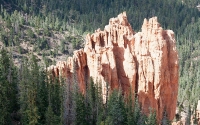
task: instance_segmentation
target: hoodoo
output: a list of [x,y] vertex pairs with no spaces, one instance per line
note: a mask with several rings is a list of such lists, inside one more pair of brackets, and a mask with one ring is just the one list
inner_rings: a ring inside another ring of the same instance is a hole
[[131,27],[129,23],[125,12],[120,14],[115,18],[111,18],[108,25],[107,25],[102,32],[99,28],[95,33],[87,35],[84,49],[82,49],[75,51],[73,57],[68,58],[67,62],[59,62],[54,66],[49,67],[47,71],[51,72],[54,76],[61,76],[70,80],[66,83],[71,84],[72,76],[74,75],[80,88],[81,92],[85,93],[86,82],[89,77],[92,77],[96,83],[98,82],[102,89],[103,99],[105,100],[106,93],[109,92],[115,88],[121,87],[125,96],[131,92],[133,94],[137,94],[142,110],[145,114],[148,114],[150,108],[155,109],[157,114],[157,120],[161,121],[164,112],[166,113],[169,120],[173,119],[175,114],[178,90],[178,54],[176,48],[175,40],[173,31],[169,30],[163,30],[157,20],[157,16],[149,19],[150,20],[144,19],[141,32],[136,33]]

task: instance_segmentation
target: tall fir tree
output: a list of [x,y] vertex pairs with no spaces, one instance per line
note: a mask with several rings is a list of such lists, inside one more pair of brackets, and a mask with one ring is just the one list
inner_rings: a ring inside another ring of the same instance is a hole
[[32,55],[31,60],[25,59],[24,58],[24,63],[21,65],[23,65],[21,69],[20,74],[22,76],[20,81],[19,88],[20,107],[20,111],[22,115],[21,122],[24,124],[29,124],[34,125],[39,123],[39,121],[38,121],[40,117],[39,115],[37,103],[38,89],[39,68],[37,64],[36,59],[34,55]]
[[11,121],[14,120],[11,116],[13,116],[14,117],[17,111],[19,106],[18,107],[17,100],[17,71],[13,63],[11,58],[12,58],[5,49],[1,49],[3,50],[0,50],[0,91],[0,124],[11,124]]
[[127,123],[127,117],[125,107],[124,99],[120,90],[118,91],[119,90],[114,90],[109,97],[108,104],[108,114],[106,122],[106,124],[110,125],[114,125],[125,124]]

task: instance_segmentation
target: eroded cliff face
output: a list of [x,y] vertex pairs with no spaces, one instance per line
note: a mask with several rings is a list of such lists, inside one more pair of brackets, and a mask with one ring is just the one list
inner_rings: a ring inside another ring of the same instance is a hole
[[139,100],[142,105],[143,111],[148,113],[149,106],[157,110],[157,119],[161,119],[164,111],[166,111],[169,119],[172,120],[175,114],[177,98],[178,90],[178,55],[176,49],[174,35],[173,31],[169,30],[163,30],[159,23],[157,21],[157,17],[152,17],[148,22],[145,18],[142,28],[142,32],[135,34],[132,46],[133,49],[132,52],[136,58],[137,64],[137,68],[138,77],[137,81],[138,85],[138,94]]
[[62,76],[71,79],[74,72],[81,91],[85,93],[86,82],[89,77],[92,77],[95,83],[99,83],[101,85],[103,97],[105,102],[107,90],[109,92],[115,88],[121,87],[125,96],[131,93],[132,94],[136,93],[145,115],[149,113],[149,108],[155,109],[157,113],[157,119],[159,122],[162,118],[163,113],[165,110],[170,120],[174,118],[176,107],[178,88],[178,56],[175,44],[174,32],[170,30],[163,30],[158,22],[156,16],[148,20],[144,19],[141,32],[135,33],[132,29],[127,19],[126,12],[120,14],[115,18],[111,18],[108,25],[107,25],[102,32],[99,28],[95,33],[87,35],[84,50],[82,49],[74,52],[74,56],[67,59],[67,62],[58,62],[56,66],[49,67],[48,70],[55,76]]
[[[73,52],[73,57],[70,57],[66,60],[68,61],[59,61],[55,66],[53,65],[47,68],[48,72],[50,73],[49,76],[50,77],[54,78],[57,77],[57,78],[62,77],[66,82],[66,84],[70,84],[74,83],[74,82],[78,83],[79,90],[84,94],[86,90],[86,83],[89,78],[89,73],[87,64],[86,59],[86,54],[82,49],[78,50]],[[71,84],[70,87],[72,89],[73,86]]]

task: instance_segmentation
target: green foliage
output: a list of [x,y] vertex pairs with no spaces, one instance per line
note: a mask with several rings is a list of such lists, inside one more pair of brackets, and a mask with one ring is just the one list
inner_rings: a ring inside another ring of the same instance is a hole
[[8,53],[5,49],[1,49],[3,50],[0,50],[0,91],[0,124],[11,124],[11,119],[12,121],[11,114],[12,113],[17,111],[19,107],[17,103],[17,88],[16,90],[17,84],[17,77],[16,79],[17,74],[15,73],[17,73],[12,61],[9,54]]
[[150,113],[148,117],[146,125],[156,125],[157,124],[156,119],[156,112],[152,109],[150,109]]
[[31,38],[34,38],[35,36],[34,32],[29,28],[27,32],[28,32],[28,36]]
[[84,100],[84,96],[80,93],[77,93],[76,96],[75,100],[76,104],[75,111],[76,111],[75,124],[78,125],[88,125],[89,120],[88,122],[87,119],[86,119],[88,111],[87,111]]
[[132,96],[134,96],[130,93],[128,98],[126,106],[127,118],[127,125],[145,125],[146,119],[146,117],[143,113],[142,115],[140,104],[139,106],[138,98],[135,98],[134,101]]
[[74,39],[72,39],[72,44],[73,48],[76,48],[76,40]]
[[108,115],[106,121],[107,124],[110,125],[119,125],[119,124],[123,125],[127,122],[127,118],[126,114],[124,101],[122,95],[121,91],[114,90],[110,96],[108,102]]
[[43,38],[38,38],[37,41],[37,45],[40,50],[46,49],[50,49],[49,48],[48,42],[46,38],[42,37]]
[[[154,16],[158,16],[162,24],[167,28],[169,27],[177,30],[181,26],[185,27],[191,20],[192,16],[198,15],[197,9],[193,9],[190,5],[187,5],[192,3],[192,7],[194,7],[198,4],[196,0],[192,0],[192,2],[185,1],[183,5],[181,0],[177,1],[168,0],[166,1],[157,0],[155,1],[135,0],[119,1],[121,0],[109,1],[90,1],[89,6],[87,0],[78,1],[76,0],[69,0],[65,2],[55,1],[48,1],[41,0],[43,1],[32,2],[29,0],[19,0],[13,3],[18,4],[20,9],[25,12],[30,14],[32,13],[40,15],[44,17],[50,17],[46,23],[53,23],[54,29],[59,30],[61,25],[63,25],[63,22],[67,21],[70,23],[75,24],[75,27],[79,29],[82,33],[87,31],[91,31],[98,28],[98,27],[103,28],[107,23],[110,17],[112,17],[123,11],[128,11],[128,17],[135,17],[130,19],[131,25],[138,31],[144,18],[148,18]],[[36,8],[31,10],[33,11],[28,11],[27,7]],[[38,6],[41,9],[37,9]],[[185,17],[185,12],[187,14]],[[21,4],[26,3],[28,4]]]
[[33,54],[31,60],[28,60],[24,59],[23,67],[21,68],[20,77],[21,77],[19,87],[19,91],[20,95],[19,98],[21,117],[21,122],[24,124],[53,124],[60,124],[61,118],[61,100],[62,100],[61,96],[62,92],[60,88],[61,88],[59,82],[56,80],[49,83],[47,83],[48,81],[47,76],[46,78],[47,73],[43,71],[40,71],[40,69],[38,65],[37,66],[36,58]]
[[[37,64],[36,59],[34,55],[32,55],[31,60],[27,62],[25,59],[24,62],[25,63],[23,68],[21,74],[22,72],[22,78],[20,81],[20,87],[19,85],[20,91],[20,109],[22,116],[22,123],[25,124],[29,124],[33,125],[38,124],[40,116],[39,115],[37,103],[37,100],[38,88],[37,88],[39,83],[38,79],[39,73],[38,75],[39,69],[39,68]],[[25,64],[29,63],[28,64],[30,65],[25,65]],[[29,67],[30,69],[27,68]]]
[[47,27],[46,29],[45,27],[44,32],[45,35],[50,37],[51,35],[51,33],[49,29]]
[[54,114],[53,110],[50,105],[49,105],[46,112],[46,118],[45,116],[46,121],[45,124],[48,125],[58,125],[59,123],[59,117],[58,117]]
[[103,119],[103,116],[104,112],[102,96],[101,92],[101,90],[102,92],[101,87],[98,86],[98,84],[94,84],[94,82],[92,78],[90,78],[90,82],[88,87],[87,85],[86,101],[87,101],[86,103],[87,107],[86,107],[88,111],[88,116],[87,120],[91,122],[89,123],[93,125],[96,124],[100,124],[102,119]]
[[65,41],[63,40],[61,40],[61,44],[60,49],[62,53],[65,53]]
[[41,71],[39,72],[38,81],[39,83],[37,87],[38,89],[38,93],[36,99],[37,97],[37,102],[36,102],[38,107],[38,111],[40,118],[39,123],[44,124],[45,124],[45,118],[46,112],[49,112],[46,110],[51,110],[46,108],[48,107],[49,109],[48,104],[48,90],[47,75],[46,77],[47,73],[45,71]]

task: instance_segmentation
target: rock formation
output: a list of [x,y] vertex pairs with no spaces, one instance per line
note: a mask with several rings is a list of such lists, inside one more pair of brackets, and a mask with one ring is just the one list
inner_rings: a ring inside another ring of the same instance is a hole
[[95,83],[101,84],[103,97],[105,99],[107,91],[110,92],[115,88],[121,87],[124,95],[133,94],[137,94],[140,103],[145,114],[149,114],[149,108],[155,109],[157,113],[157,119],[159,122],[162,118],[163,113],[165,111],[170,121],[174,118],[176,107],[178,88],[178,56],[175,44],[174,32],[170,30],[163,30],[157,20],[157,16],[148,20],[144,19],[141,32],[135,33],[132,29],[127,19],[126,12],[120,14],[115,18],[111,18],[109,21],[109,25],[106,26],[102,32],[99,28],[95,33],[87,35],[84,50],[82,49],[74,52],[74,56],[67,59],[67,62],[58,62],[56,66],[49,67],[48,70],[55,76],[62,76],[71,79],[74,72],[81,91],[85,93],[86,80],[90,77],[92,77]]
[[86,53],[82,50],[84,49],[79,49],[81,50],[74,51],[73,56],[68,58],[67,61],[61,61],[57,62],[56,66],[53,66],[53,65],[47,68],[47,69],[50,74],[49,76],[52,76],[53,78],[58,77],[66,78],[67,85],[75,82],[78,83],[79,89],[82,93],[85,93],[86,84],[85,84],[87,80],[89,75],[88,68],[86,60]]

